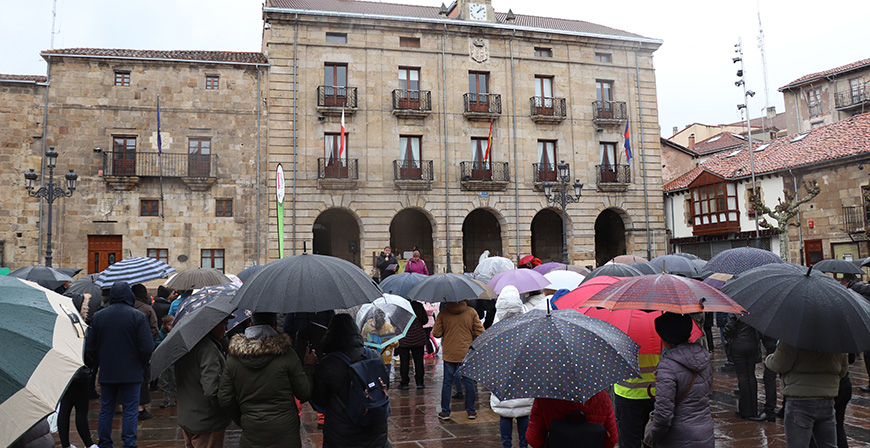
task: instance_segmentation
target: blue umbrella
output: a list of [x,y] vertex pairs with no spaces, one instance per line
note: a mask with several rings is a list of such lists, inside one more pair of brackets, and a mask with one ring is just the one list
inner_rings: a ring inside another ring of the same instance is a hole
[[738,275],[747,270],[768,264],[781,263],[785,263],[780,257],[771,251],[749,247],[741,247],[739,248],[729,249],[721,252],[709,260],[704,268],[707,271],[726,274]]
[[159,260],[147,257],[135,257],[128,258],[113,264],[103,271],[94,283],[101,288],[109,288],[116,282],[126,282],[131,285],[157,279],[164,278],[176,272],[174,268]]
[[403,297],[407,297],[408,293],[412,289],[418,284],[428,278],[428,276],[417,273],[398,273],[390,276],[380,282],[379,286],[383,292],[396,295]]

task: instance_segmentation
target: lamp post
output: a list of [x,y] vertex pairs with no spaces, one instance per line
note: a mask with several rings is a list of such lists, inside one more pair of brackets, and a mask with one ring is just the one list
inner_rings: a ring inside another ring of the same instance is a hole
[[547,199],[548,203],[561,206],[562,228],[562,264],[569,264],[567,244],[566,208],[569,203],[578,203],[581,197],[583,184],[576,180],[573,184],[574,195],[570,194],[567,189],[570,178],[570,169],[568,164],[562,161],[557,165],[558,173],[558,180],[561,185],[561,189],[557,192],[553,192],[553,184],[550,182],[544,182],[544,193]]
[[65,176],[67,183],[67,191],[63,190],[59,185],[54,183],[53,172],[56,165],[58,154],[52,146],[45,154],[49,175],[48,183],[34,191],[34,184],[39,176],[31,168],[25,175],[25,187],[30,197],[41,198],[45,198],[48,204],[48,219],[47,244],[45,258],[45,265],[52,268],[52,221],[53,217],[52,210],[52,205],[55,199],[62,197],[70,197],[75,190],[78,177],[71,168]]

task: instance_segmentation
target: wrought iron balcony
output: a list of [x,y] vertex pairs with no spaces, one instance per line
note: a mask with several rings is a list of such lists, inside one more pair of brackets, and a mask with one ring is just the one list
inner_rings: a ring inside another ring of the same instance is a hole
[[596,165],[597,183],[622,183],[626,184],[631,182],[631,174],[630,165]]
[[533,170],[534,176],[533,178],[535,183],[550,182],[556,182],[558,175],[557,164],[553,162],[554,163],[533,163]]
[[328,115],[340,115],[343,109],[346,114],[353,114],[357,108],[357,87],[335,86],[318,86],[317,93],[317,104],[318,112]]
[[434,179],[433,165],[433,161],[429,160],[417,160],[410,162],[406,160],[394,160],[393,164],[394,168],[394,177],[396,186],[403,189],[418,190],[423,190],[431,188],[431,184]]
[[531,119],[536,122],[560,122],[566,119],[566,102],[565,98],[546,97],[535,96],[530,98]]
[[192,178],[217,178],[217,154],[202,154],[143,152],[102,152],[103,158],[102,176],[136,177]]
[[501,100],[501,96],[497,94],[469,93],[463,94],[464,102],[464,114],[467,119],[473,120],[477,119],[482,120],[488,120],[496,118],[502,113]]
[[405,90],[397,89],[392,91],[392,107],[394,115],[404,117],[423,117],[428,116],[431,112],[431,91],[409,90]]
[[862,231],[864,228],[864,212],[863,207],[857,206],[842,206],[841,220],[844,232],[851,233]]
[[609,101],[596,101],[592,103],[593,107],[593,121],[596,125],[603,126],[613,126],[622,124],[628,119],[627,110],[625,102]]
[[318,179],[347,179],[358,180],[358,159],[350,159],[339,161],[332,159],[322,158],[318,158]]
[[464,161],[460,163],[460,177],[462,189],[467,190],[480,190],[485,191],[504,190],[510,181],[509,166],[507,162],[494,162]]
[[839,110],[845,110],[862,106],[866,107],[870,106],[870,95],[868,95],[863,91],[856,91],[848,90],[850,91],[838,92],[835,97],[835,108]]

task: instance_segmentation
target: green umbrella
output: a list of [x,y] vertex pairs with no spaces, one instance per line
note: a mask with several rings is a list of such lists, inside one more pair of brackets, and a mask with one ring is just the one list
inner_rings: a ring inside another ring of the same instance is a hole
[[72,377],[83,365],[83,351],[86,327],[70,299],[19,278],[5,276],[0,278],[0,338],[3,342],[3,348],[0,352],[0,446],[9,446],[27,430],[46,416],[52,413]]

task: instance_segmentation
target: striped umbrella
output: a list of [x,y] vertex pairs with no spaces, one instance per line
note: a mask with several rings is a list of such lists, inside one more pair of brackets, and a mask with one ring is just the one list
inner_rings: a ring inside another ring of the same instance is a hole
[[150,280],[164,278],[176,272],[173,268],[161,261],[156,259],[145,257],[133,257],[121,261],[111,265],[104,271],[100,275],[94,283],[102,288],[109,288],[116,282],[124,281],[131,285],[144,282]]
[[70,298],[62,296],[28,281],[6,276],[0,276],[0,338],[4,346],[0,353],[0,446],[8,446],[32,426],[52,412],[73,376],[83,365],[82,357],[85,339],[85,325]]
[[658,310],[682,314],[701,312],[745,313],[745,309],[719,290],[702,282],[681,276],[665,274],[625,278],[607,287],[590,297],[585,305],[617,310],[623,309]]
[[786,263],[780,257],[771,251],[749,247],[741,247],[722,251],[710,259],[704,269],[716,273],[738,275],[747,270],[767,264],[780,263]]

